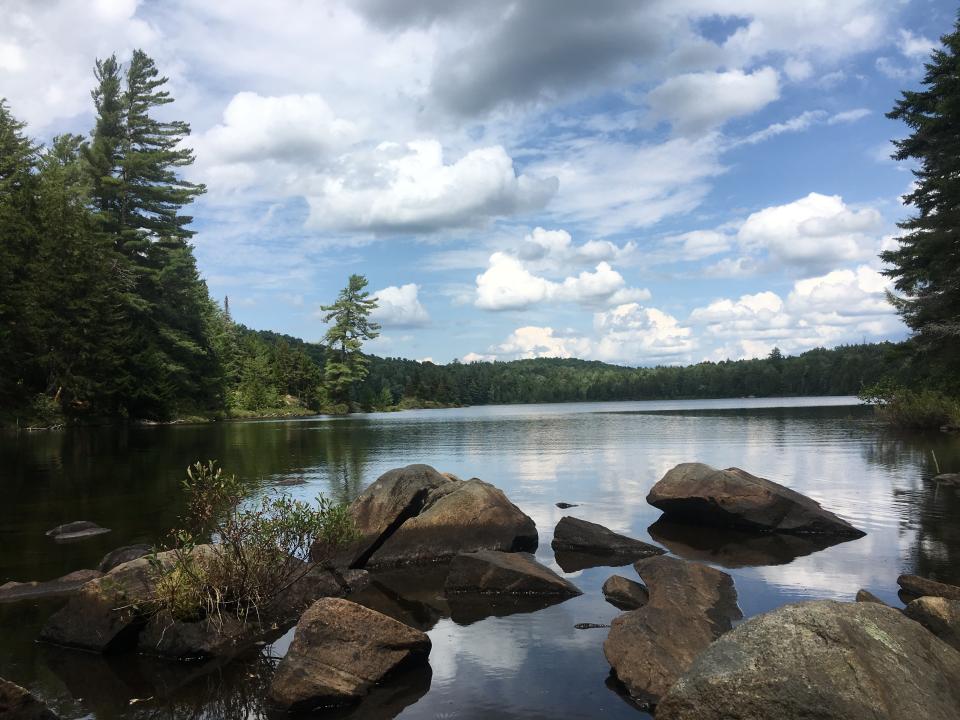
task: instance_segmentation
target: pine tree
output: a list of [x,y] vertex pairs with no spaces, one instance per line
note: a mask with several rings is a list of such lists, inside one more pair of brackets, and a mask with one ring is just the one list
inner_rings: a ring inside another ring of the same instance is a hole
[[895,280],[895,289],[902,294],[891,298],[907,325],[918,333],[917,339],[925,349],[945,358],[951,358],[954,366],[960,361],[960,213],[960,82],[960,22],[959,18],[953,32],[940,38],[943,46],[933,51],[922,82],[925,90],[905,92],[887,117],[904,121],[912,132],[907,138],[894,141],[896,160],[913,159],[919,161],[914,188],[904,199],[916,208],[916,214],[898,225],[905,232],[899,237],[897,249],[882,252],[881,256],[891,267],[884,272]]
[[379,337],[380,325],[368,321],[369,314],[377,307],[377,302],[365,289],[368,283],[365,276],[354,274],[349,277],[348,285],[340,293],[335,303],[321,308],[325,313],[323,320],[327,323],[334,322],[325,335],[325,339],[331,351],[325,366],[325,380],[328,394],[338,402],[347,403],[353,387],[367,376],[368,362],[361,351],[363,341]]
[[36,252],[36,179],[37,147],[25,134],[25,123],[18,121],[11,113],[5,100],[0,98],[0,404],[13,404],[23,400],[29,383],[25,376],[30,370],[33,350],[26,307],[30,290],[27,270]]

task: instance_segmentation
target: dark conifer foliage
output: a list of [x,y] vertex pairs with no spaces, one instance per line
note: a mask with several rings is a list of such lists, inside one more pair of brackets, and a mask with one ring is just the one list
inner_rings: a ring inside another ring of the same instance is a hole
[[926,361],[939,364],[941,377],[953,376],[959,391],[960,357],[960,132],[960,23],[958,19],[953,32],[941,38],[942,46],[934,51],[926,65],[922,91],[905,91],[888,117],[903,121],[912,133],[904,139],[895,141],[895,159],[918,161],[915,187],[904,199],[917,210],[913,216],[898,224],[904,232],[898,239],[900,247],[880,254],[890,266],[886,273],[895,279],[896,290],[903,295],[892,298],[905,321],[917,333],[916,344],[927,356]]

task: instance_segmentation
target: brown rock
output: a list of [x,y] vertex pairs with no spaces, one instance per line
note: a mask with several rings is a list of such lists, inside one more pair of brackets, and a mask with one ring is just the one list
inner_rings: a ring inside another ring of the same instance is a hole
[[555,552],[573,552],[590,554],[600,556],[616,556],[620,558],[629,558],[631,562],[646,557],[665,553],[663,549],[645,542],[616,533],[601,525],[566,515],[557,524],[551,546]]
[[548,568],[537,562],[532,554],[520,552],[511,553],[484,550],[460,554],[453,559],[445,584],[446,593],[471,593],[509,595],[533,595],[570,597],[582,594],[577,587]]
[[645,606],[623,614],[614,619],[604,647],[604,653],[617,676],[633,698],[643,703],[655,703],[711,642],[732,627],[732,621],[741,617],[733,581],[728,574],[701,564],[689,562],[667,556],[658,556],[638,561],[634,566],[648,588],[649,600]]
[[882,604],[883,605],[888,605],[885,602],[872,593],[865,589],[861,589],[856,593],[855,600],[857,602],[865,602]]
[[272,628],[263,625],[254,618],[249,618],[245,623],[230,613],[193,622],[186,622],[173,619],[167,611],[152,615],[139,635],[137,649],[141,652],[181,660],[190,660],[212,658],[230,658],[251,647],[254,642],[270,634]]
[[57,720],[57,716],[42,702],[25,689],[14,683],[0,678],[0,717],[4,720]]
[[602,590],[606,600],[619,609],[624,610],[633,610],[645,606],[649,600],[648,589],[641,584],[619,575],[613,575],[604,582]]
[[819,720],[902,720],[909,717],[930,720],[955,720],[960,714],[960,654],[896,610],[876,603],[843,603],[832,601],[814,601],[785,606],[748,620],[710,645],[693,663],[687,672],[676,682],[657,707],[656,720],[781,720],[787,718],[815,718]]
[[918,622],[935,635],[958,650],[960,650],[960,601],[947,599],[942,597],[924,596],[909,603],[903,611],[910,618]]
[[900,587],[908,593],[917,597],[930,596],[942,597],[954,600],[960,600],[960,587],[953,585],[942,583],[918,576],[905,574],[898,577],[897,582]]
[[823,508],[815,501],[795,491],[766,479],[754,476],[738,468],[718,470],[700,463],[684,463],[675,467],[654,485],[647,497],[647,502],[662,510],[668,518],[693,523],[745,528],[760,531],[805,534],[820,534],[851,538],[862,537],[865,533]]
[[72,594],[89,581],[101,577],[104,573],[94,570],[79,570],[56,579],[42,582],[33,581],[29,582],[8,582],[0,587],[0,603],[41,598],[64,596]]
[[412,662],[426,660],[431,647],[430,638],[423,633],[377,612],[347,600],[328,598],[317,601],[302,616],[287,654],[278,666],[269,691],[270,700],[278,706],[293,711],[307,711],[326,706],[350,703],[359,699],[398,668]]
[[431,563],[449,560],[460,553],[493,550],[512,552],[535,550],[539,541],[534,521],[511,503],[501,490],[488,483],[475,478],[463,482],[450,481],[428,493],[422,510],[396,528],[370,557],[367,564],[369,568]]
[[106,573],[119,565],[148,555],[153,552],[152,546],[145,544],[136,544],[117,548],[104,556],[98,566],[98,570],[102,573]]

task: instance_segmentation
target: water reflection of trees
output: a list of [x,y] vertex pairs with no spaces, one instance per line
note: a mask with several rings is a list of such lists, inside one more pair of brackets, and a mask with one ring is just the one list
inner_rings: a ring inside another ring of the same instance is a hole
[[927,435],[883,433],[877,435],[874,442],[863,444],[863,454],[867,463],[881,468],[898,479],[892,485],[893,505],[900,514],[901,532],[913,534],[902,571],[960,584],[960,489],[936,483],[932,479],[938,471],[947,472],[960,472],[960,439],[942,434]]

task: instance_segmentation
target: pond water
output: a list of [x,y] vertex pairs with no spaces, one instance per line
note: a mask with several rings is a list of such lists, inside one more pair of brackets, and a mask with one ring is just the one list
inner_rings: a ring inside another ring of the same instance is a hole
[[[851,397],[501,406],[285,421],[120,429],[110,428],[0,436],[0,581],[46,580],[95,564],[111,548],[138,542],[162,542],[181,509],[179,483],[189,463],[214,457],[229,471],[303,498],[325,495],[348,501],[387,469],[421,461],[463,477],[479,477],[497,485],[536,522],[541,537],[537,559],[562,573],[550,547],[554,525],[567,513],[664,546],[680,556],[712,563],[733,575],[745,617],[803,598],[851,599],[860,587],[896,604],[897,574],[909,572],[960,583],[960,492],[932,484],[936,461],[943,471],[960,471],[960,439],[939,435],[919,437],[889,434]],[[429,668],[402,675],[346,718],[637,718],[645,715],[619,696],[602,653],[606,629],[575,630],[575,623],[608,623],[619,612],[604,601],[599,586],[614,572],[633,577],[631,567],[597,567],[566,574],[585,594],[542,610],[484,619],[453,617],[427,586],[410,588],[394,581],[393,611],[428,630],[433,643]],[[259,718],[272,664],[285,650],[290,633],[256,657],[204,672],[134,656],[102,658],[33,642],[56,601],[0,604],[0,676],[28,687],[66,718]],[[742,538],[653,526],[661,513],[644,502],[649,489],[671,466],[688,461],[743,468],[807,494],[868,533],[865,537],[823,549],[744,542]],[[57,545],[43,533],[62,522],[90,519],[113,532],[73,544]],[[387,601],[365,592],[360,599],[376,607]],[[565,511],[554,506],[559,500],[580,505]]]

